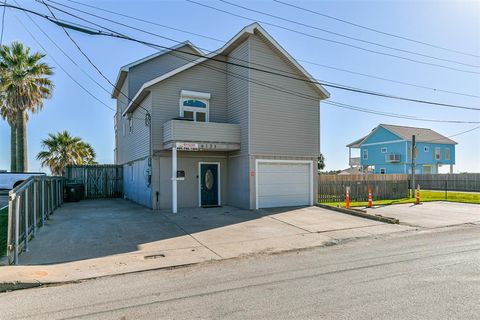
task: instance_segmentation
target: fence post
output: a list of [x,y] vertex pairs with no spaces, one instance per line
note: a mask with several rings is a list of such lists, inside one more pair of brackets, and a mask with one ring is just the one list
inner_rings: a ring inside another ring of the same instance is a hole
[[19,224],[19,220],[20,204],[21,196],[19,195],[15,197],[16,204],[15,202],[15,234],[14,259],[14,264],[16,265],[18,264],[19,248],[19,228],[20,228]]
[[448,191],[448,181],[446,178],[445,183],[445,200],[449,199],[448,198],[448,193],[447,195]]
[[42,184],[41,190],[42,188],[41,196],[42,216],[42,227],[44,224],[46,219],[45,216],[45,205],[46,201],[45,192],[45,181],[46,180],[42,179]]
[[33,185],[32,183],[33,193],[33,234],[34,238],[36,236],[37,220],[37,213],[38,209],[37,200],[37,183],[34,179]]
[[28,248],[29,228],[29,188],[26,188],[25,191],[25,198],[24,202],[25,212],[25,224],[24,222],[25,228],[25,252],[28,252]]

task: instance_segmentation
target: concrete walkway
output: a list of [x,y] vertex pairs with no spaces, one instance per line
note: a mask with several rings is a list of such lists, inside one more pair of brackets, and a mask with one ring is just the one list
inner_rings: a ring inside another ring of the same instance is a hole
[[181,209],[175,216],[168,212],[153,211],[120,199],[83,201],[79,203],[66,203],[52,215],[46,226],[40,229],[36,238],[30,242],[30,251],[20,255],[20,266],[10,266],[0,267],[0,282],[49,283],[78,280],[103,276],[185,265],[261,253],[271,253],[326,245],[340,240],[412,230],[412,227],[386,224],[315,207],[250,211],[231,207]]
[[425,202],[419,205],[407,204],[399,204],[380,207],[366,210],[372,214],[379,214],[399,219],[401,223],[405,225],[416,226],[426,228],[436,228],[471,223],[480,223],[480,205],[476,204],[461,203],[441,201]]

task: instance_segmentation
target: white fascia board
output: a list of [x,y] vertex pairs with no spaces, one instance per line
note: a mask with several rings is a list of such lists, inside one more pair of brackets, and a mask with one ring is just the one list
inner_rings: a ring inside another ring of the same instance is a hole
[[187,97],[196,98],[205,99],[209,100],[211,98],[211,94],[210,93],[200,92],[191,91],[185,90],[181,90],[181,96],[183,97]]
[[[280,46],[259,24],[255,22],[249,25],[244,28],[232,38],[223,46],[221,48],[210,53],[201,58],[186,64],[163,75],[144,83],[123,113],[123,115],[132,111],[132,105],[135,99],[139,97],[142,91],[149,87],[175,75],[209,59],[221,54],[225,51],[240,38],[246,34],[254,34],[255,29],[259,30],[282,54],[310,80],[315,81],[313,77]],[[324,89],[322,85],[311,83],[323,93],[326,98],[330,97],[329,92]]]

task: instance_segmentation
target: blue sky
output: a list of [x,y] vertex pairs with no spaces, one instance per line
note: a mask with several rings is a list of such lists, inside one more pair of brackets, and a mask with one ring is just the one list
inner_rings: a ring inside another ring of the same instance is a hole
[[[294,4],[374,28],[454,49],[480,55],[480,1],[290,1]],[[43,45],[47,51],[46,61],[55,67],[54,82],[56,86],[52,100],[46,101],[43,112],[32,116],[28,128],[28,151],[31,171],[43,170],[34,157],[41,150],[40,142],[50,132],[66,130],[92,144],[97,153],[97,160],[102,163],[112,163],[114,142],[113,123],[113,112],[88,95],[61,70],[51,58],[55,58],[70,74],[92,93],[111,107],[115,108],[114,100],[81,72],[20,12],[16,11],[16,15]],[[460,72],[419,64],[366,52],[304,36],[267,25],[262,26],[295,58],[335,67],[440,89],[480,95],[480,75]],[[184,1],[98,1],[83,1],[92,5],[223,40],[227,40],[252,21],[234,17]],[[450,124],[405,120],[369,114],[322,105],[321,110],[321,149],[326,158],[327,170],[342,169],[348,167],[348,150],[345,145],[363,136],[380,123],[427,127],[448,136],[479,126],[474,124]],[[291,8],[270,0],[236,2],[248,7],[347,35],[432,56],[480,66],[480,59],[444,51],[371,32]],[[480,99],[416,88],[355,75],[306,63],[300,62],[315,78],[370,90],[415,98],[476,107],[480,107]],[[121,66],[155,52],[152,48],[122,40],[86,35],[71,31],[72,36],[113,83]],[[357,94],[329,88],[332,100],[382,111],[436,119],[480,121],[480,112],[424,105]],[[452,138],[458,142],[455,171],[480,172],[480,129]],[[189,40],[202,49],[216,50],[223,43],[118,17],[63,0],[57,1],[181,41]],[[88,73],[107,88],[111,88],[82,57],[60,28],[40,18],[33,19]],[[374,47],[243,10],[218,1],[208,1],[204,3],[256,19],[282,25],[321,37],[353,43],[370,48]],[[20,41],[37,51],[43,51],[15,18],[12,10],[6,11],[4,42]],[[171,47],[177,43],[145,34],[93,18],[87,18],[125,34]],[[0,119],[0,169],[9,169],[9,127]],[[480,68],[466,67],[377,48],[377,50],[412,57],[416,59],[480,72]],[[46,13],[45,7],[32,0],[17,0],[21,6]],[[58,17],[68,18],[58,12]]]

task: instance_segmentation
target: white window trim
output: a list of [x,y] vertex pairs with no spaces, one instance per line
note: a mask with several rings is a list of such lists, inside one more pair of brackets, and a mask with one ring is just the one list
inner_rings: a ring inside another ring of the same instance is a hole
[[[380,174],[385,174],[386,174],[387,170],[386,172],[386,168],[380,168]],[[383,173],[382,172],[383,169]]]
[[[185,90],[181,90],[181,93],[179,103],[179,113],[180,117],[184,117],[184,112],[187,111],[193,112],[194,116],[193,121],[197,122],[196,115],[198,112],[205,113],[205,122],[209,122],[209,102],[211,97],[210,93],[197,92]],[[187,99],[194,99],[199,100],[205,103],[206,107],[205,109],[194,107],[183,106],[183,101]]]
[[429,152],[429,147],[428,146],[424,146],[424,152],[427,153]]
[[387,147],[382,147],[381,149],[381,153],[385,154],[386,152],[387,154]]
[[122,119],[122,136],[125,137],[126,133],[126,124],[124,119]]
[[259,207],[258,188],[258,164],[261,163],[304,163],[309,164],[310,168],[310,198],[309,200],[311,207],[314,203],[313,181],[314,171],[314,163],[313,161],[305,160],[280,160],[260,159],[256,159],[255,162],[255,208],[257,211]]
[[362,160],[368,160],[368,149],[363,149],[362,152]]
[[204,164],[216,164],[217,166],[217,171],[218,195],[218,201],[217,205],[221,206],[221,183],[220,170],[221,172],[220,162],[199,162],[198,165],[198,201],[199,205],[197,206],[201,207],[202,206],[201,201],[201,165]]
[[441,148],[439,147],[435,147],[435,154],[434,156],[435,160],[441,160],[441,154],[440,156],[441,150],[440,152]]

